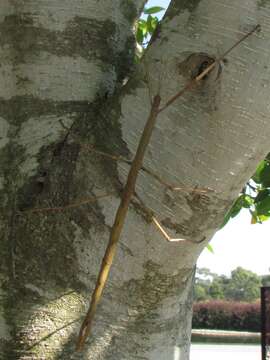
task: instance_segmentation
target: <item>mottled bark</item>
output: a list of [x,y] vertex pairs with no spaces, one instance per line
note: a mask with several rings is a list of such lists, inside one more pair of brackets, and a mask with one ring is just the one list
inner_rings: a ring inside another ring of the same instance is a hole
[[[44,0],[26,1],[3,0],[0,5],[0,148],[1,238],[0,249],[2,257],[0,315],[1,355],[3,359],[113,359],[188,360],[191,321],[193,268],[198,255],[219,226],[228,207],[259,161],[269,149],[268,142],[270,127],[268,119],[269,89],[269,26],[270,6],[261,1],[247,0],[243,2],[210,0],[173,2],[140,66],[136,70],[133,63],[134,39],[132,33],[133,23],[145,1]],[[126,177],[128,165],[117,164],[87,150],[87,145],[93,145],[104,151],[132,157],[150,108],[150,96],[160,92],[163,103],[199,70],[201,57],[219,55],[259,21],[263,32],[247,40],[230,55],[220,74],[212,72],[203,83],[161,114],[144,163],[170,182],[183,186],[213,188],[213,192],[203,195],[187,192],[173,193],[142,172],[137,185],[137,191],[145,203],[154,210],[164,226],[174,236],[188,238],[195,243],[168,244],[146,218],[143,209],[134,203],[130,209],[111,275],[95,320],[93,335],[82,354],[74,354],[75,340],[92,291],[119,201],[120,191]],[[62,206],[108,192],[115,194],[94,203],[60,212],[31,213],[26,210],[37,207]],[[121,89],[122,81],[132,73],[132,79]]]

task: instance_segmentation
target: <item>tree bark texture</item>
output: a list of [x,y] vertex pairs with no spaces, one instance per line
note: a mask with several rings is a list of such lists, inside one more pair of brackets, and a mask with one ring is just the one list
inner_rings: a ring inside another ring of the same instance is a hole
[[[269,110],[270,4],[259,0],[231,1],[211,0],[173,1],[140,65],[134,66],[134,44],[133,27],[145,1],[70,0],[2,0],[0,6],[0,189],[1,203],[0,224],[1,238],[0,357],[8,360],[21,359],[188,360],[192,306],[192,283],[197,257],[218,228],[233,200],[258,163],[269,150],[270,124],[268,120]],[[204,59],[219,55],[259,22],[262,27],[261,33],[253,36],[229,55],[225,65],[212,71],[203,82],[160,114],[144,163],[169,182],[188,188],[210,188],[214,191],[202,195],[195,192],[173,192],[142,172],[136,186],[137,193],[154,212],[164,227],[172,236],[185,238],[194,242],[169,244],[148,220],[143,207],[135,201],[130,208],[111,274],[95,319],[92,337],[88,340],[83,353],[75,354],[75,341],[94,286],[129,167],[125,164],[114,162],[90,151],[89,146],[132,159],[151,105],[151,98],[159,92],[163,104],[197,74]],[[31,212],[33,208],[61,207],[108,193],[113,194],[96,202],[63,211]]]

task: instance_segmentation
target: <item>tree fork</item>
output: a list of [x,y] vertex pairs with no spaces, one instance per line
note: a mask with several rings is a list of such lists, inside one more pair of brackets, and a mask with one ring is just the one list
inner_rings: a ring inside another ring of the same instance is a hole
[[91,327],[98,303],[99,303],[116,251],[117,244],[119,240],[124,223],[133,194],[134,194],[136,182],[138,175],[143,163],[143,159],[153,131],[158,115],[186,92],[190,90],[198,83],[225,58],[228,54],[248,37],[256,31],[260,31],[260,25],[258,24],[227,50],[220,57],[216,59],[193,79],[186,84],[180,91],[173,96],[160,108],[161,98],[159,94],[155,95],[151,107],[150,113],[145,126],[133,161],[128,176],[127,181],[122,194],[120,204],[117,211],[111,232],[109,242],[104,255],[93,294],[91,300],[89,308],[84,320],[81,326],[76,347],[77,352],[82,350],[87,337],[90,333]]

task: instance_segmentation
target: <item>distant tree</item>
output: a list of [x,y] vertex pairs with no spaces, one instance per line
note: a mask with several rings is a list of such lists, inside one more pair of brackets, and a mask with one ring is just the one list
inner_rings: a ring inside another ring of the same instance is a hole
[[213,273],[208,268],[198,268],[195,279],[194,296],[195,301],[220,300],[231,300],[247,302],[252,302],[259,298],[260,294],[260,286],[270,284],[270,275],[266,275],[262,277],[250,271],[240,267],[238,267],[232,271],[230,277]]
[[209,287],[211,286],[213,279],[217,275],[211,272],[210,269],[206,268],[197,268],[196,272],[194,288],[194,300],[197,301],[205,301],[211,299],[211,296],[209,296]]
[[200,284],[195,284],[194,289],[194,300],[197,301],[205,301],[209,299],[209,296],[207,290],[205,286]]
[[245,301],[250,302],[254,301],[259,298],[260,294],[261,279],[258,275],[252,272],[241,267],[237,267],[236,269],[232,271],[231,275],[231,279],[228,285],[225,290],[225,295],[226,299],[229,299],[239,301]]
[[224,294],[224,283],[223,283],[221,278],[220,277],[216,277],[212,282],[209,288],[209,294],[212,299],[224,299],[225,295]]

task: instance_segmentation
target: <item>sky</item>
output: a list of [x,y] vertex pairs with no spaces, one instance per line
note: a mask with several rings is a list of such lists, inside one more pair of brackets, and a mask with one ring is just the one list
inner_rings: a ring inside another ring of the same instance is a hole
[[[149,0],[146,5],[147,9],[149,7],[156,6],[160,6],[165,8],[165,9],[167,8],[170,1],[171,0]],[[163,11],[157,14],[154,14],[159,17],[164,15],[164,11]]]
[[[230,275],[230,272],[239,266],[261,275],[270,273],[270,220],[265,222],[262,224],[250,224],[250,216],[247,210],[242,210],[238,216],[230,221],[222,230],[218,231],[211,241],[211,244],[214,250],[214,254],[210,253],[206,248],[202,253],[197,263],[198,267],[207,267],[213,272],[220,274]],[[170,1],[168,0],[149,0],[145,7],[160,6],[166,8]],[[164,12],[161,12],[155,15],[163,16]]]
[[230,221],[225,227],[216,233],[210,243],[214,250],[214,255],[206,249],[202,252],[197,263],[198,267],[206,267],[215,273],[229,275],[231,271],[240,266],[261,275],[270,273],[270,220],[265,222],[262,224],[250,224],[251,217],[247,210],[242,210],[238,216]]
[[167,8],[168,4],[169,4],[170,0],[148,0],[147,5],[146,3],[146,7],[159,6],[163,6],[161,7]]

